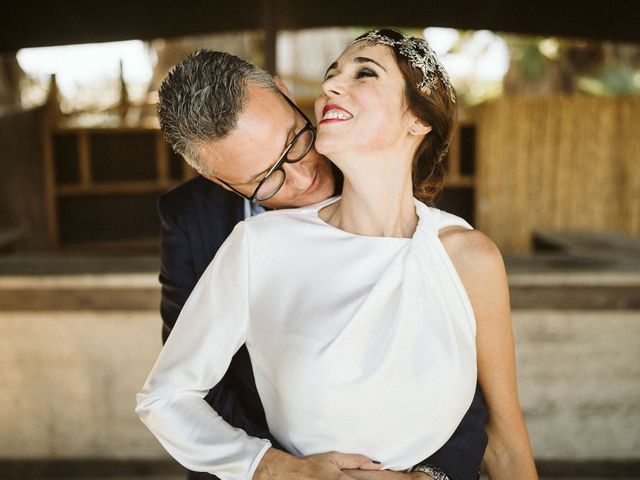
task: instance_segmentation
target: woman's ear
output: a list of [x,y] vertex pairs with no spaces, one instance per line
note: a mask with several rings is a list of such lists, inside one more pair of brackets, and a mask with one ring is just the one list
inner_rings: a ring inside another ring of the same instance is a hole
[[429,133],[432,129],[431,125],[427,124],[416,118],[415,118],[409,130],[409,134],[416,136],[423,136]]

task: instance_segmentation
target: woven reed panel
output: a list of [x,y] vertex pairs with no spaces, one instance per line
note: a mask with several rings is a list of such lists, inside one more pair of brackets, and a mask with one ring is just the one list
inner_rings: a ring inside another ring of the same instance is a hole
[[533,231],[538,230],[613,230],[640,236],[640,97],[618,99],[575,96],[571,97],[504,97],[478,107],[474,113],[477,128],[476,161],[476,218],[478,228],[488,234],[505,253],[525,253],[531,251]]

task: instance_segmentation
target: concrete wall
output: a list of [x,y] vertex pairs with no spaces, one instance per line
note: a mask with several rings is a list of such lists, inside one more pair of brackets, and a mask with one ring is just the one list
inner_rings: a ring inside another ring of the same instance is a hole
[[[24,305],[25,310],[0,311],[0,431],[0,458],[40,458],[55,459],[74,458],[143,459],[166,458],[166,454],[133,413],[134,396],[142,384],[159,350],[160,320],[156,311],[28,311],[29,305]],[[537,458],[574,461],[601,459],[640,459],[640,311],[528,310],[514,312],[514,329],[516,338],[521,399]]]
[[532,311],[514,312],[514,332],[516,340],[520,397],[536,458],[568,460],[572,461],[605,459],[610,460],[640,459],[640,311]]
[[135,394],[141,387],[160,348],[160,319],[156,312],[1,312],[0,317],[0,391],[0,458],[43,458],[52,459],[75,458],[133,458],[164,457],[164,451],[134,414]]

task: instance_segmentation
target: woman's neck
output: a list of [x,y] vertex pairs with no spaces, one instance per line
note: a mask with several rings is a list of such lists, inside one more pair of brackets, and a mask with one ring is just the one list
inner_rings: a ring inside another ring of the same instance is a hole
[[359,235],[367,236],[396,237],[410,238],[414,233],[418,220],[413,199],[412,185],[410,172],[402,172],[398,170],[391,172],[368,172],[364,175],[356,173],[352,174],[346,169],[341,200],[322,209],[319,214],[324,221],[342,230]]

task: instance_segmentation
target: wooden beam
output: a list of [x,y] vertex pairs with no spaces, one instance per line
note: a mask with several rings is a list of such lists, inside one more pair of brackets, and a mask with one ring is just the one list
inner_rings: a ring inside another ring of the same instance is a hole
[[155,136],[155,151],[156,175],[159,183],[164,184],[169,181],[169,160],[168,147],[161,133],[157,132]]
[[45,200],[45,207],[46,211],[49,242],[53,249],[57,249],[59,245],[58,214],[57,208],[56,183],[53,154],[52,127],[54,120],[46,107],[43,111],[42,124],[42,142]]
[[91,185],[92,181],[90,157],[89,134],[86,132],[81,132],[78,136],[78,156],[79,162],[80,182],[80,186],[87,187]]
[[264,53],[265,63],[264,68],[273,75],[277,75],[277,61],[276,54],[277,32],[277,14],[276,12],[277,4],[276,0],[261,0],[262,14],[262,27],[264,34]]

